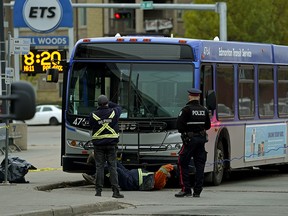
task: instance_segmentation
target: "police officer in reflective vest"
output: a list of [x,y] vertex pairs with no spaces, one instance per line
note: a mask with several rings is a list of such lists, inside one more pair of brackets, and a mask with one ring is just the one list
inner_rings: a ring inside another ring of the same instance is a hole
[[196,170],[195,177],[195,181],[193,189],[193,197],[200,197],[203,187],[204,175],[204,170],[207,157],[207,153],[205,150],[205,143],[208,141],[206,135],[206,130],[210,129],[211,125],[209,114],[208,110],[199,103],[201,91],[197,89],[193,88],[188,90],[188,95],[189,101],[184,108],[180,111],[177,121],[177,128],[181,136],[183,143],[182,147],[179,153],[178,161],[179,179],[182,190],[174,196],[178,197],[192,196],[190,179],[189,172],[189,164],[191,160],[191,157],[193,157],[194,165]]
[[109,102],[107,97],[104,95],[100,95],[98,98],[98,109],[90,114],[89,119],[89,123],[92,130],[92,139],[94,147],[95,162],[96,168],[96,182],[95,186],[96,192],[95,196],[101,196],[102,189],[104,184],[104,166],[106,161],[107,161],[109,173],[110,173],[110,182],[112,187],[113,193],[112,197],[117,198],[121,198],[125,197],[119,192],[118,178],[117,169],[117,146],[119,139],[119,130],[118,123],[121,112],[121,107],[113,102]]

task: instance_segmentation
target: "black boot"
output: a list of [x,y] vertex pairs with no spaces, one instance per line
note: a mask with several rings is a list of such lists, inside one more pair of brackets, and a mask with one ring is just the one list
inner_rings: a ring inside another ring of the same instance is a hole
[[115,198],[124,198],[124,195],[120,194],[119,189],[113,189],[113,193],[112,197]]
[[96,188],[96,192],[95,196],[101,196],[102,188]]
[[95,197],[96,196],[101,196],[101,191],[96,191]]
[[202,189],[198,189],[197,191],[197,189],[193,189],[193,197],[195,197],[199,198],[202,191]]
[[175,194],[175,197],[183,197],[192,196],[192,193],[190,192],[180,191],[179,193]]

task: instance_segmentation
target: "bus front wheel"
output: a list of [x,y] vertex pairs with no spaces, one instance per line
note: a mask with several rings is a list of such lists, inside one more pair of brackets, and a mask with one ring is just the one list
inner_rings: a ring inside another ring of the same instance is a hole
[[223,141],[219,141],[217,144],[217,149],[216,147],[215,155],[214,168],[212,176],[212,184],[216,186],[221,184],[224,174],[224,150],[222,142]]

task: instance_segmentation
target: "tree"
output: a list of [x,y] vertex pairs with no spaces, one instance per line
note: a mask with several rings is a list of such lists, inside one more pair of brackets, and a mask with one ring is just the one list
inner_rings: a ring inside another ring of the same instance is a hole
[[[288,26],[288,1],[284,0],[226,0],[227,6],[227,39],[231,41],[263,42],[279,44],[288,44],[288,30],[282,26]],[[185,37],[205,39],[213,39],[214,37],[219,35],[219,15],[211,11],[186,11],[183,16],[185,29]],[[220,0],[194,0],[194,4],[214,4]]]

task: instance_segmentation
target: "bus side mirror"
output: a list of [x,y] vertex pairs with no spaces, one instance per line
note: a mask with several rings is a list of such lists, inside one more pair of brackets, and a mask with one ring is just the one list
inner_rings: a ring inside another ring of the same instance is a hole
[[36,110],[35,103],[35,93],[33,88],[31,84],[27,82],[21,81],[17,82],[15,82],[11,84],[11,99],[10,114],[12,114],[12,119],[19,120],[27,120],[33,118],[34,115]]
[[212,110],[212,111],[216,109],[216,94],[214,90],[208,90],[206,94],[206,105],[208,110]]
[[46,82],[52,82],[57,83],[58,81],[59,74],[59,70],[55,68],[50,68],[46,70]]

